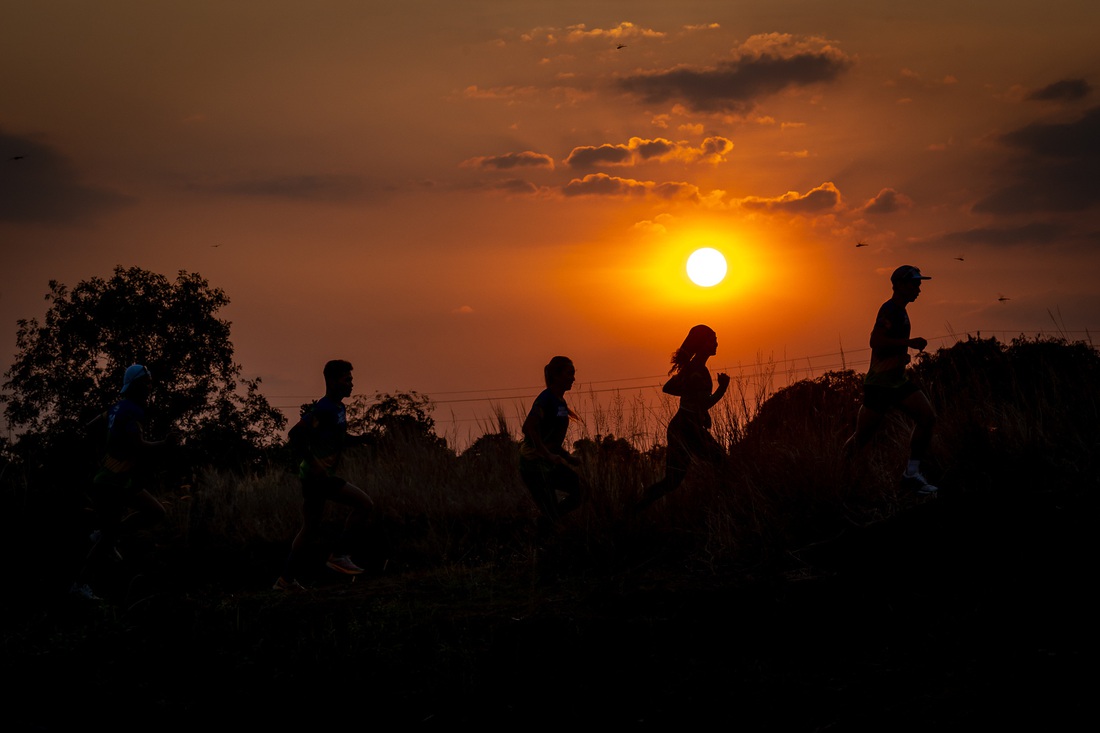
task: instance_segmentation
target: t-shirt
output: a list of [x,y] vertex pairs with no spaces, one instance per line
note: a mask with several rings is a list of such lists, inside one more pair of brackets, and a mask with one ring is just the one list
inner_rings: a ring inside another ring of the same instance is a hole
[[145,419],[145,410],[133,401],[124,398],[110,408],[107,414],[107,445],[102,468],[112,474],[127,474],[133,471],[137,464],[142,436],[142,424]]
[[[309,432],[308,451],[314,462],[324,468],[326,475],[333,475],[346,441],[347,432],[346,415],[346,408],[343,403],[325,396],[318,400],[302,419],[310,421],[312,426]],[[304,478],[313,474],[311,463],[308,459],[302,461],[298,474]]]
[[[872,348],[871,362],[865,380],[866,384],[890,387],[899,387],[907,381],[905,368],[909,361],[908,347],[903,345]],[[884,330],[886,336],[892,339],[910,339],[911,325],[904,305],[899,305],[891,299],[885,302],[879,309],[873,330]]]
[[[540,393],[533,403],[532,412],[538,409],[542,412],[538,425],[538,433],[544,445],[552,452],[560,453],[564,452],[563,443],[567,434],[570,414],[567,404],[564,399],[557,396],[548,389]],[[525,436],[520,448],[521,459],[536,460],[540,457],[529,438]]]

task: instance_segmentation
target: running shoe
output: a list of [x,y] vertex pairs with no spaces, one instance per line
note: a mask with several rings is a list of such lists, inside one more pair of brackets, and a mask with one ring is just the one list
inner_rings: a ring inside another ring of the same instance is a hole
[[930,484],[920,472],[915,472],[911,474],[907,473],[903,475],[903,481],[917,487],[916,492],[921,495],[927,495],[934,494],[938,491],[938,487]]
[[272,587],[273,590],[293,592],[306,590],[297,580],[292,578],[288,579],[284,577],[280,576]]
[[69,593],[74,596],[82,600],[93,601],[98,602],[104,600],[96,595],[89,585],[85,584],[79,584],[74,582],[71,587]]
[[349,575],[357,575],[363,573],[363,569],[354,564],[348,555],[330,555],[326,565],[330,569]]

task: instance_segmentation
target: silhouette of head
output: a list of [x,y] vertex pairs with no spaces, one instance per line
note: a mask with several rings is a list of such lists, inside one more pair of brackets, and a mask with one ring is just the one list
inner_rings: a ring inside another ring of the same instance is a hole
[[713,329],[700,323],[691,329],[679,349],[674,352],[671,359],[672,367],[669,373],[677,372],[695,357],[699,355],[708,356],[714,354],[717,346],[717,337]]
[[707,350],[716,340],[716,334],[710,327],[702,324],[693,327],[680,347],[680,351],[688,352],[692,354],[696,354]]
[[574,367],[573,362],[568,357],[562,356],[554,356],[544,368],[544,380],[547,388],[551,387],[553,383]]
[[151,374],[147,367],[137,364],[133,364],[125,370],[121,394],[131,396],[137,393],[148,391],[151,385]]
[[895,269],[890,278],[893,286],[905,284],[910,284],[924,280],[929,280],[933,278],[922,275],[920,269],[911,265],[902,265]]
[[[350,396],[351,390],[350,379],[346,379],[351,375],[353,368],[351,363],[347,361],[338,359],[327,362],[323,370],[326,386],[326,392],[331,393],[336,392],[345,397]],[[348,382],[345,384],[341,384],[342,381]]]

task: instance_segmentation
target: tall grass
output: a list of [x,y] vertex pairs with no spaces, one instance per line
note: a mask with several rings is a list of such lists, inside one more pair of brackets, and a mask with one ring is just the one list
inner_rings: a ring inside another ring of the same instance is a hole
[[[573,426],[569,438],[592,490],[586,504],[562,523],[554,537],[539,537],[534,530],[535,510],[518,476],[518,421],[510,422],[501,410],[472,445],[460,453],[432,442],[392,435],[373,448],[347,450],[342,474],[373,497],[375,504],[363,550],[381,570],[483,565],[525,569],[536,560],[579,572],[594,565],[626,569],[660,563],[702,568],[763,562],[853,523],[872,522],[921,500],[900,488],[898,478],[907,454],[911,424],[901,416],[891,416],[872,445],[850,463],[841,457],[841,446],[853,429],[862,394],[861,375],[850,370],[828,373],[772,392],[771,372],[752,380],[736,374],[724,400],[712,410],[715,435],[729,451],[719,471],[700,469],[674,492],[637,517],[627,510],[644,487],[663,474],[664,431],[676,404],[582,392],[570,398],[589,418]],[[994,502],[1036,491],[1095,490],[1100,476],[1100,356],[1091,345],[1046,338],[1018,339],[1010,343],[968,337],[951,347],[920,356],[913,368],[940,415],[928,475],[943,487],[938,500],[966,495]],[[267,547],[266,561],[280,557],[299,526],[299,485],[288,460],[245,474],[213,469],[200,470],[189,496],[175,495],[165,540],[194,552],[216,546],[224,553],[247,553]],[[24,492],[10,469],[5,478],[5,504],[17,512]],[[337,532],[345,509],[331,508],[330,534]]]

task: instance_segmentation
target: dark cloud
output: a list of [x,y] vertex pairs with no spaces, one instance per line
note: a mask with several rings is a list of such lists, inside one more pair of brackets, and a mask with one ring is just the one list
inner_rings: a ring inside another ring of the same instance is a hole
[[541,167],[554,168],[554,163],[551,156],[531,151],[525,151],[518,153],[508,153],[497,156],[486,156],[471,158],[461,164],[466,167],[474,167],[486,169],[506,170],[523,167]]
[[594,195],[628,197],[652,196],[668,200],[700,201],[701,197],[698,187],[685,182],[664,182],[660,183],[610,176],[603,173],[587,174],[582,179],[573,179],[561,189],[564,196]]
[[678,200],[699,201],[701,197],[697,186],[684,182],[663,182],[652,186],[652,193],[661,198],[672,200]]
[[629,165],[633,157],[632,151],[628,146],[620,145],[603,144],[599,146],[580,146],[573,149],[564,161],[567,166],[578,169],[585,169],[597,167],[601,165]]
[[862,208],[863,212],[869,214],[888,214],[909,208],[913,202],[907,197],[890,188],[884,188],[877,195],[868,201]]
[[1091,86],[1083,79],[1065,79],[1053,83],[1029,94],[1025,99],[1035,101],[1075,101],[1083,98],[1091,92]]
[[1066,237],[1068,232],[1065,227],[1055,224],[1043,222],[1033,222],[1019,227],[983,227],[949,233],[942,236],[941,240],[948,243],[1010,245],[1050,243]]
[[744,113],[752,109],[760,99],[792,87],[799,87],[834,80],[851,65],[850,59],[832,47],[815,47],[802,43],[792,45],[789,36],[780,40],[770,39],[763,46],[758,43],[738,57],[711,67],[696,68],[680,67],[667,70],[630,75],[619,80],[620,88],[651,103],[680,102],[698,111]]
[[840,192],[832,182],[826,182],[803,195],[796,192],[789,192],[780,197],[772,198],[749,197],[740,201],[741,207],[753,210],[785,212],[795,214],[812,214],[835,209],[840,203],[841,199]]
[[725,161],[725,157],[735,146],[728,138],[715,136],[707,138],[697,147],[685,142],[676,142],[663,138],[649,139],[633,137],[625,144],[603,144],[599,146],[581,146],[573,149],[564,162],[568,167],[584,170],[604,165],[611,166],[628,166],[640,162],[655,160],[660,161],[701,162],[715,164]]
[[592,195],[635,196],[644,195],[648,189],[647,183],[636,180],[610,176],[602,173],[589,174],[580,179],[573,179],[563,187],[562,192],[565,196]]
[[1100,162],[1100,107],[1089,110],[1077,121],[1066,123],[1035,123],[1001,136],[998,140],[1015,152],[1006,176],[1013,180],[979,201],[973,207],[974,212],[1007,215],[1020,213],[1081,211],[1100,204],[1100,178],[1096,175]]
[[132,198],[115,192],[81,183],[74,167],[67,158],[46,144],[0,131],[0,221],[72,224],[83,223],[132,202]]
[[539,187],[532,183],[521,179],[509,179],[491,185],[494,190],[518,194],[534,194],[539,191]]
[[658,158],[669,154],[677,149],[677,144],[669,140],[661,138],[650,140],[639,140],[635,148],[642,159]]
[[358,176],[344,175],[313,175],[305,174],[293,176],[276,176],[209,185],[197,185],[193,188],[210,192],[245,196],[275,198],[308,201],[325,201],[334,202],[355,200],[362,198],[370,192],[370,188],[365,180]]

